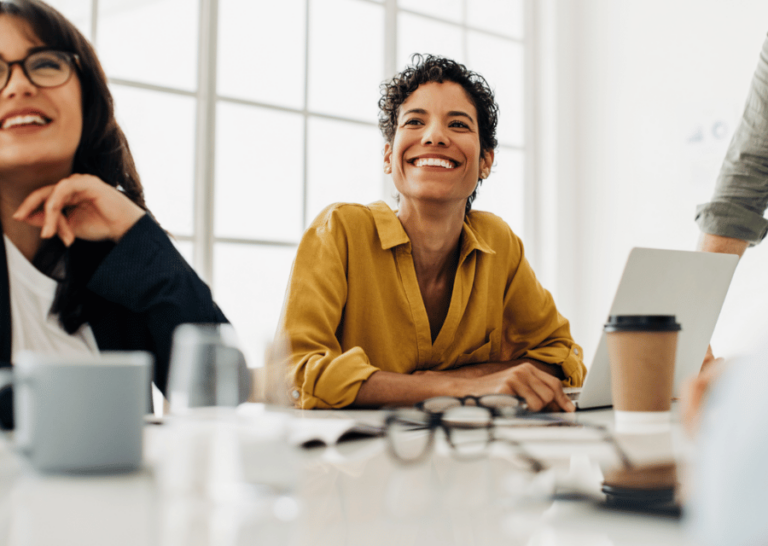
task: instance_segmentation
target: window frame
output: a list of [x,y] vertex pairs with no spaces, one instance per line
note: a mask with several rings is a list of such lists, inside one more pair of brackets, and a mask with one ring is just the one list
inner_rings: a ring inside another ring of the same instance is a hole
[[[109,78],[110,84],[194,98],[196,103],[194,147],[193,194],[193,230],[191,235],[174,235],[176,240],[192,245],[192,265],[209,286],[215,286],[213,262],[217,243],[296,248],[297,242],[226,237],[218,237],[215,233],[215,189],[217,105],[223,102],[298,114],[303,117],[303,167],[302,232],[307,226],[309,120],[315,117],[375,127],[378,123],[309,111],[310,28],[312,19],[312,0],[305,0],[306,17],[304,22],[305,48],[303,108],[293,108],[219,95],[217,85],[218,65],[219,0],[199,0],[197,78],[197,91],[190,91],[118,78]],[[461,0],[463,15],[460,23],[400,7],[397,0],[351,0],[381,6],[384,12],[384,71],[382,81],[398,72],[398,14],[405,13],[461,28],[464,59],[468,57],[468,35],[470,31],[519,43],[523,48],[523,85],[524,139],[522,145],[499,144],[499,148],[523,153],[524,173],[523,190],[525,214],[523,224],[528,259],[536,266],[541,253],[542,232],[540,214],[543,199],[537,189],[537,160],[536,144],[538,139],[536,104],[540,76],[535,70],[540,54],[537,38],[537,26],[535,0],[523,0],[523,38],[513,38],[467,24],[467,0]],[[91,0],[90,32],[92,41],[98,49],[99,25],[99,0]],[[381,198],[390,201],[395,190],[390,177],[382,177]]]

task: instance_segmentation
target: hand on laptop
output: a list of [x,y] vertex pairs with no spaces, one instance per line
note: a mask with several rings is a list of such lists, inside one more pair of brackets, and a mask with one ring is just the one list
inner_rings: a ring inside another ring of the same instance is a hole
[[438,374],[455,378],[472,380],[462,385],[460,396],[468,394],[477,395],[493,393],[515,394],[524,398],[532,411],[547,411],[551,412],[566,411],[575,411],[575,406],[564,392],[561,381],[564,377],[561,366],[548,364],[531,359],[521,359],[512,361],[471,364],[449,370],[439,372],[429,371],[417,371],[412,375],[433,375]]
[[498,393],[513,394],[524,398],[532,411],[563,411],[570,412],[575,411],[575,406],[564,392],[561,381],[550,373],[541,369],[532,362],[522,362],[507,369],[478,378],[470,379],[471,384],[466,385],[467,390],[476,391],[468,394],[481,394]]

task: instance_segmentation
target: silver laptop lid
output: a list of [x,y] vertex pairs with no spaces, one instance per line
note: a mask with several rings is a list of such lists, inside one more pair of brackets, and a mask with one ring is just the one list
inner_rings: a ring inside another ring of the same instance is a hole
[[[683,383],[699,371],[739,259],[736,255],[641,248],[634,248],[630,253],[610,310],[604,315],[634,314],[675,315],[682,326],[677,345],[674,393],[677,397]],[[610,372],[605,336],[602,332],[594,358],[587,374],[584,386],[578,400],[578,407],[582,409],[611,405]]]

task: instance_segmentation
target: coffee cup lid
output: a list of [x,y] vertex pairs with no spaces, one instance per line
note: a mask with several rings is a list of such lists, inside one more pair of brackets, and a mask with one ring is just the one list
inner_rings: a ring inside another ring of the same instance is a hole
[[623,332],[634,331],[657,332],[680,331],[682,326],[678,323],[677,324],[675,315],[611,315],[604,327],[604,332]]

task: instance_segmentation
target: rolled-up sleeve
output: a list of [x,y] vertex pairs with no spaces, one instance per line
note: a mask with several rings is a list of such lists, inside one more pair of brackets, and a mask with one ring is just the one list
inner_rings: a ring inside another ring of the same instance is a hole
[[744,240],[754,245],[763,240],[768,232],[768,221],[763,216],[768,204],[768,37],[764,43],[751,84],[743,115],[730,143],[717,180],[714,193],[710,202],[697,207],[696,221],[701,231],[705,233]]
[[586,368],[583,363],[583,350],[572,338],[568,320],[560,314],[549,291],[541,286],[524,254],[522,243],[516,239],[520,251],[511,253],[513,261],[510,265],[510,275],[504,299],[504,334],[502,338],[502,350],[503,360],[512,360],[522,358],[531,358],[542,362],[561,366],[565,377],[563,385],[576,387],[582,385],[586,372]]
[[373,366],[362,348],[355,347],[343,352],[336,333],[343,316],[347,295],[346,263],[347,259],[346,242],[343,226],[333,225],[337,221],[332,210],[327,209],[327,213],[320,216],[306,232],[299,246],[291,275],[283,315],[280,334],[288,345],[289,357],[288,366],[296,405],[304,409],[321,408],[338,408],[350,405],[355,399],[362,383],[379,369]]

